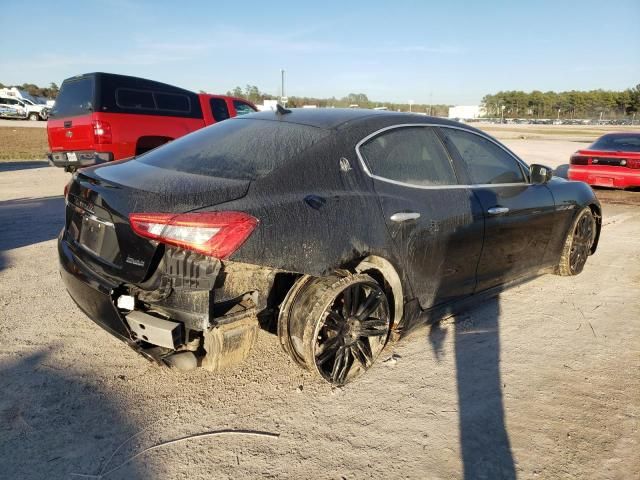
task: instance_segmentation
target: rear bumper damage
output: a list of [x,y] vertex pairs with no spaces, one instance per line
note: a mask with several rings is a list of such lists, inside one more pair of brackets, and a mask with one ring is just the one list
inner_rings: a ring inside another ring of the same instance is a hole
[[61,235],[58,244],[61,277],[72,299],[89,318],[110,333],[146,357],[161,363],[171,364],[172,356],[186,353],[195,359],[193,363],[210,370],[221,370],[246,358],[257,337],[259,326],[258,315],[267,309],[267,296],[277,271],[250,265],[228,262],[223,263],[216,259],[189,252],[167,248],[153,275],[144,282],[137,285],[129,285],[96,275],[74,252],[74,246]]

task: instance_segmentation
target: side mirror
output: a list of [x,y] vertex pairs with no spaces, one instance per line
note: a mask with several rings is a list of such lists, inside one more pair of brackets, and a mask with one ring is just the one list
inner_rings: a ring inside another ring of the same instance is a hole
[[546,166],[538,164],[531,164],[530,167],[530,182],[533,184],[543,184],[548,182],[553,176],[553,170]]

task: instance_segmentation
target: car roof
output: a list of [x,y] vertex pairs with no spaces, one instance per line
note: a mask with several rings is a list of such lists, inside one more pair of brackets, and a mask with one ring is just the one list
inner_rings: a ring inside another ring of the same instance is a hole
[[357,122],[369,120],[387,121],[391,124],[396,123],[422,123],[448,125],[469,128],[459,123],[437,117],[432,117],[413,113],[395,112],[367,109],[333,108],[319,108],[315,109],[303,108],[291,108],[288,113],[280,113],[276,111],[265,111],[244,115],[237,119],[254,119],[278,121],[300,124],[325,129],[334,129],[349,122]]

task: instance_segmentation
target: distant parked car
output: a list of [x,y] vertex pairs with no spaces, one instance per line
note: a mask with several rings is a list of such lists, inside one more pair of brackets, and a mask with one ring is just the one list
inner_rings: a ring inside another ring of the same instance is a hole
[[22,119],[26,118],[26,110],[23,104],[17,101],[17,99],[13,98],[0,97],[0,117],[5,118],[13,118]]
[[51,163],[68,171],[73,171],[80,167],[132,157],[143,153],[198,129],[235,116],[257,111],[253,104],[243,99],[209,94],[199,94],[173,86],[141,78],[105,73],[89,73],[65,80],[51,112],[47,127],[50,151],[49,158]]
[[17,113],[10,115],[13,118],[27,119],[35,121],[40,120],[47,120],[49,109],[45,104],[37,104],[28,99],[13,97],[0,97],[0,105],[13,110]]
[[586,149],[579,150],[571,156],[568,174],[569,179],[581,181],[594,186],[621,188],[640,187],[640,132],[626,132],[624,133],[612,133],[604,135]]
[[29,99],[25,98],[21,98],[20,101],[24,103],[27,113],[27,119],[34,121],[43,120],[47,120],[49,115],[50,109],[46,104],[42,104],[36,103]]
[[74,175],[66,190],[66,222],[58,243],[62,279],[75,303],[98,324],[148,358],[182,368],[201,366],[215,371],[247,357],[261,325],[277,333],[282,346],[295,362],[332,384],[342,385],[369,369],[387,342],[421,322],[423,310],[434,318],[439,308],[449,312],[461,301],[497,293],[506,285],[547,272],[570,276],[579,274],[598,243],[601,213],[599,202],[588,185],[553,177],[550,167],[526,164],[499,142],[471,126],[438,118],[399,113],[356,109],[280,109],[276,112],[262,112],[226,121],[199,131],[131,160],[82,169]]

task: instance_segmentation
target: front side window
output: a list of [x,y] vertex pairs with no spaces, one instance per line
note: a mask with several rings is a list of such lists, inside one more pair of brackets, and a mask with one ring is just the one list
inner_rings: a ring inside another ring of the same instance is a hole
[[254,108],[253,108],[248,104],[237,100],[233,100],[233,104],[236,111],[237,115],[243,115],[256,112]]
[[461,130],[449,128],[443,128],[442,130],[458,152],[466,165],[473,184],[493,184],[526,183],[522,170],[514,157],[491,141],[479,135]]
[[436,133],[429,127],[402,127],[389,130],[369,140],[360,146],[359,150],[373,175],[395,181],[418,186],[454,185],[458,182],[448,155]]

